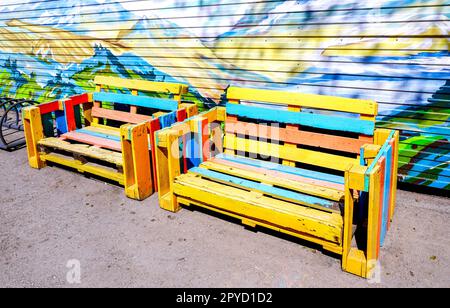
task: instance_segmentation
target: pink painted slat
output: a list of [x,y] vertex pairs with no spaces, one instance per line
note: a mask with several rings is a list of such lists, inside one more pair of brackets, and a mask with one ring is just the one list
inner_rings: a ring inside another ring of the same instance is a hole
[[122,151],[121,143],[113,140],[109,140],[104,138],[98,137],[93,136],[82,133],[74,132],[69,132],[63,135],[62,134],[61,139],[71,140],[88,144],[102,148],[108,149],[120,152]]
[[106,109],[97,107],[92,108],[92,116],[98,118],[104,118],[121,122],[133,124],[138,124],[146,121],[150,121],[153,117],[139,114],[132,114],[132,113],[113,110]]

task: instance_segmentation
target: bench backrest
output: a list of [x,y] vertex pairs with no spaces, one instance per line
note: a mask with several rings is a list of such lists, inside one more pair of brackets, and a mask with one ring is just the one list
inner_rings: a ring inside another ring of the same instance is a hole
[[227,118],[225,128],[225,137],[224,148],[227,153],[251,153],[253,158],[276,158],[277,162],[292,166],[304,164],[342,171],[346,170],[350,164],[359,164],[359,154],[363,145],[374,143],[375,119],[377,112],[377,103],[373,101],[318,95],[288,92],[230,87],[227,92]]
[[[113,77],[96,76],[94,80],[96,86],[96,90],[93,94],[94,105],[92,109],[92,116],[95,120],[104,119],[126,123],[136,124],[156,118],[160,118],[161,126],[170,125],[176,122],[177,118],[177,113],[182,102],[182,95],[187,93],[188,87],[187,85],[182,84],[125,79]],[[110,92],[113,88],[121,91],[125,90],[131,92],[131,94],[122,94]],[[151,93],[154,97],[138,94]],[[161,98],[155,96],[162,96],[170,98]]]

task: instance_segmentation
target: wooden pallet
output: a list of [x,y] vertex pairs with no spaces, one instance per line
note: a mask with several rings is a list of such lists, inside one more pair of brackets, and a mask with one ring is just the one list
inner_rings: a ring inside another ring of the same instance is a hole
[[[320,245],[326,250],[341,255],[343,270],[364,277],[371,277],[375,271],[380,249],[394,211],[396,168],[396,159],[398,151],[398,132],[375,128],[377,102],[327,96],[231,87],[227,92],[227,108],[219,107],[157,132],[157,161],[160,205],[164,209],[174,212],[179,211],[182,205],[194,205],[239,219],[244,225],[264,227],[307,240]],[[354,238],[355,232],[367,235],[367,243],[359,248]],[[180,147],[183,155],[178,157]]]
[[[157,188],[154,147],[155,143],[154,132],[198,113],[195,105],[182,102],[182,95],[187,93],[187,86],[180,84],[130,80],[108,77],[95,77],[96,91],[67,99],[44,104],[24,110],[24,127],[30,165],[34,168],[44,168],[47,161],[114,181],[125,186],[125,192],[128,197],[141,200],[151,195]],[[139,91],[163,94],[171,97],[164,98],[145,95],[139,95]],[[114,89],[129,90],[130,94],[120,94],[110,91]]]

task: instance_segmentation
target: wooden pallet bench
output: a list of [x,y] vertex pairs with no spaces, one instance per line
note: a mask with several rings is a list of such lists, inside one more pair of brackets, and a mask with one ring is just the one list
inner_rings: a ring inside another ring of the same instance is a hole
[[181,205],[188,206],[194,205],[236,218],[246,225],[252,227],[259,226],[274,230],[318,244],[325,249],[341,256],[343,270],[364,277],[372,277],[376,271],[379,252],[394,212],[398,145],[398,132],[374,127],[377,113],[377,103],[372,101],[286,92],[230,87],[227,92],[227,107],[218,107],[156,133],[159,197],[161,208],[174,212],[181,210]]
[[30,166],[39,169],[45,167],[47,163],[61,165],[80,172],[106,179],[124,186],[126,195],[132,199],[142,200],[148,197],[157,189],[156,168],[154,167],[156,162],[154,132],[197,114],[197,108],[194,104],[182,103],[182,97],[187,91],[187,86],[181,84],[154,82],[97,76],[94,81],[96,85],[96,91],[72,97],[68,99],[44,104],[24,109],[24,126]]

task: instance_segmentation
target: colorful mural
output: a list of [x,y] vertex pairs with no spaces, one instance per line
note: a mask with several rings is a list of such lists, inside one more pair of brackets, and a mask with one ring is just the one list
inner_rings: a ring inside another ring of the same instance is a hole
[[370,1],[342,0],[309,0],[289,1],[257,0],[134,0],[1,0],[0,5],[0,95],[31,98],[42,102],[91,90],[93,77],[98,74],[151,80],[180,81],[190,85],[192,100],[205,107],[210,107],[220,102],[220,97],[226,87],[231,85],[270,88],[377,100],[380,104],[378,126],[401,129],[400,170],[403,181],[450,190],[450,58],[449,51],[450,3],[446,0],[378,0]]

